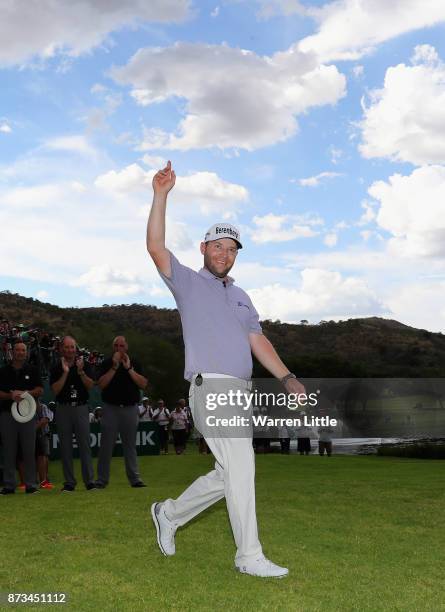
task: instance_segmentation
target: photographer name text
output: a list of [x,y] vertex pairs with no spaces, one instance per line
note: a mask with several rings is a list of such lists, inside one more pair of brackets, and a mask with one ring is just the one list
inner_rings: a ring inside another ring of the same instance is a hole
[[275,418],[265,415],[253,415],[250,417],[235,415],[229,418],[221,417],[217,417],[214,415],[208,415],[206,418],[206,425],[210,427],[248,427],[252,425],[255,427],[304,427],[337,427],[337,420],[328,416],[305,416],[302,418]]

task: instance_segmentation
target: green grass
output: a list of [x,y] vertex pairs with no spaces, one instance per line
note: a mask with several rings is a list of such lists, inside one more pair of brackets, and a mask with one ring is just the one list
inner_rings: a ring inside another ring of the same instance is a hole
[[[193,453],[183,456],[140,457],[141,474],[150,488],[133,490],[126,482],[122,458],[113,459],[111,485],[104,491],[86,492],[80,485],[73,495],[61,495],[57,490],[33,496],[17,495],[0,498],[0,590],[18,592],[68,592],[70,603],[62,608],[80,611],[229,610],[358,611],[444,611],[445,521],[444,462],[380,457],[356,456],[310,457],[271,455],[257,456],[257,512],[264,553],[275,562],[289,566],[290,576],[284,580],[262,579],[238,574],[233,570],[234,544],[223,500],[177,532],[177,555],[169,559],[160,555],[148,510],[152,501],[178,495],[189,482],[212,467],[211,458]],[[58,483],[62,482],[59,462],[51,465],[52,478]],[[49,609],[35,604],[34,609]]]

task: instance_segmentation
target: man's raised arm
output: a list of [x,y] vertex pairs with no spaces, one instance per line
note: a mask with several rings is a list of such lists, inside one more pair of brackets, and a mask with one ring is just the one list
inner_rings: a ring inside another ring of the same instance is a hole
[[165,245],[165,223],[167,196],[169,192],[175,184],[176,176],[171,167],[171,162],[168,161],[167,166],[155,174],[152,182],[154,194],[153,201],[148,220],[146,242],[148,252],[159,270],[167,277],[171,276],[170,254]]

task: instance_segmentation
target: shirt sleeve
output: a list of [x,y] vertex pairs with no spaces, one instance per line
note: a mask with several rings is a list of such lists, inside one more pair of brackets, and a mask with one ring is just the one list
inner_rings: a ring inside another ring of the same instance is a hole
[[196,273],[192,269],[180,263],[174,255],[169,251],[170,255],[171,273],[171,277],[168,277],[160,271],[158,271],[163,280],[175,297],[184,295],[186,291],[190,289],[190,283],[191,275]]
[[261,326],[259,322],[259,315],[249,296],[246,294],[248,301],[250,312],[250,328],[248,332],[262,335],[262,330]]

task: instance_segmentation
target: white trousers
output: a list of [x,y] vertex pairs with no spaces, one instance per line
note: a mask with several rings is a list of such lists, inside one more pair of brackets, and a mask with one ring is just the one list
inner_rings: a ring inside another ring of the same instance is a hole
[[[258,535],[255,502],[255,460],[251,437],[204,437],[216,460],[214,470],[196,480],[175,500],[167,499],[164,506],[167,517],[178,526],[182,526],[211,505],[225,497],[230,521],[237,550],[234,562],[238,565],[263,554]],[[189,401],[195,424],[199,431],[209,431],[201,425],[205,416],[205,397],[212,391],[221,392],[221,384],[215,384],[215,375],[205,373],[201,386],[196,385],[194,378],[190,388]],[[230,388],[248,391],[248,382],[230,377]]]

